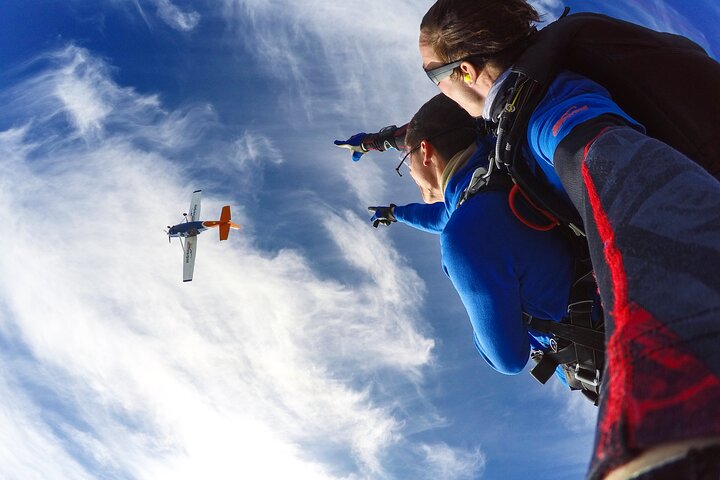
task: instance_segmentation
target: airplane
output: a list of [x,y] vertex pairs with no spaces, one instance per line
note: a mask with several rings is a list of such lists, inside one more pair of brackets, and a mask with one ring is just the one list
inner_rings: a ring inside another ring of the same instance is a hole
[[186,282],[192,281],[193,275],[197,244],[197,236],[204,231],[210,228],[218,228],[220,241],[227,240],[231,228],[237,230],[241,227],[231,221],[231,215],[230,206],[226,206],[222,207],[221,216],[219,221],[199,221],[201,206],[201,190],[195,190],[192,195],[189,213],[182,213],[186,222],[171,226],[167,226],[166,234],[170,243],[173,237],[178,237],[184,253],[183,258],[183,281]]

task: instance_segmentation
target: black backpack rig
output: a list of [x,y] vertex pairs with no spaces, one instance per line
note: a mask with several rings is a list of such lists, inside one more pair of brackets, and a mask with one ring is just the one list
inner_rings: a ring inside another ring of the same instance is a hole
[[583,13],[570,15],[566,7],[561,17],[533,35],[511,69],[504,94],[499,95],[493,104],[491,121],[482,126],[497,137],[496,148],[487,169],[478,170],[461,198],[461,202],[486,189],[508,188],[520,192],[525,200],[550,221],[544,229],[558,226],[570,240],[578,260],[566,318],[562,323],[539,319],[523,314],[529,328],[553,336],[551,351],[534,351],[532,357],[538,363],[530,372],[543,384],[550,378],[558,365],[562,366],[571,389],[580,391],[597,405],[605,359],[604,324],[591,319],[591,297],[596,290],[581,219],[577,211],[534,175],[521,154],[527,139],[527,129],[530,117],[559,73],[567,70],[583,75],[606,88],[615,102],[629,115],[645,126],[647,135],[659,139],[692,159],[716,178],[720,177],[720,67],[699,45],[684,37],[655,31],[601,14]]

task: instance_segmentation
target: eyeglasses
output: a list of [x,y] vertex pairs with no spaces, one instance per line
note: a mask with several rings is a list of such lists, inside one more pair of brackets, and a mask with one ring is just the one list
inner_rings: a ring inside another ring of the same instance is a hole
[[453,71],[457,68],[464,62],[472,58],[478,63],[478,65],[486,63],[486,59],[480,55],[474,54],[462,58],[458,60],[429,70],[425,69],[425,72],[431,81],[437,86],[444,79],[452,75]]
[[463,63],[466,59],[462,59],[457,61],[440,66],[429,70],[425,69],[425,72],[429,78],[435,85],[439,85],[440,82],[446,78],[452,75],[453,71]]
[[[408,168],[410,168],[412,159],[411,155],[419,149],[422,145],[422,141],[411,149],[406,151],[406,152],[402,157],[400,162],[395,170],[400,177],[404,176],[399,172],[403,164],[407,165]],[[438,138],[447,134],[462,130],[469,127],[454,127],[447,130],[442,131],[434,135],[432,135],[424,139],[426,141],[430,141]],[[478,133],[477,129],[473,127],[469,129]]]
[[402,165],[405,164],[409,170],[412,158],[411,155],[421,147],[420,143],[418,145],[411,149],[406,152],[401,158],[401,160],[395,170],[400,177],[404,176],[400,172]]

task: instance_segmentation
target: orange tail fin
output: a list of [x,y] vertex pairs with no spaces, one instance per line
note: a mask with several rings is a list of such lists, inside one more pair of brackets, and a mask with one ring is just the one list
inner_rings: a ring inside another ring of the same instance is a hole
[[220,240],[227,240],[229,236],[229,232],[230,228],[237,229],[241,227],[231,221],[231,215],[230,206],[224,206],[222,209],[221,215],[219,223],[219,234]]
[[219,226],[219,236],[221,241],[226,240],[228,239],[229,235],[230,226],[229,223],[221,223]]
[[230,207],[231,206],[227,205],[223,207],[222,208],[220,219],[221,224],[222,223],[226,223],[230,221],[231,219],[231,214]]

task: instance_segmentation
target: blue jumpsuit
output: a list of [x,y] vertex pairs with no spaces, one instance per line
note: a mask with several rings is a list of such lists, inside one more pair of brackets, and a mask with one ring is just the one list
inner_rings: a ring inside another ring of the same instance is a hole
[[514,216],[508,204],[508,191],[489,191],[476,195],[458,208],[457,203],[477,167],[487,165],[488,152],[492,146],[487,140],[478,139],[476,151],[464,166],[450,178],[445,190],[445,202],[430,205],[414,204],[395,207],[395,216],[399,221],[423,230],[440,234],[442,266],[458,293],[468,313],[473,330],[473,340],[481,356],[494,368],[502,373],[513,374],[520,372],[528,361],[530,348],[545,348],[548,339],[541,334],[531,335],[523,322],[521,311],[537,317],[559,321],[565,316],[575,262],[566,241],[556,232],[541,232],[529,229]]

